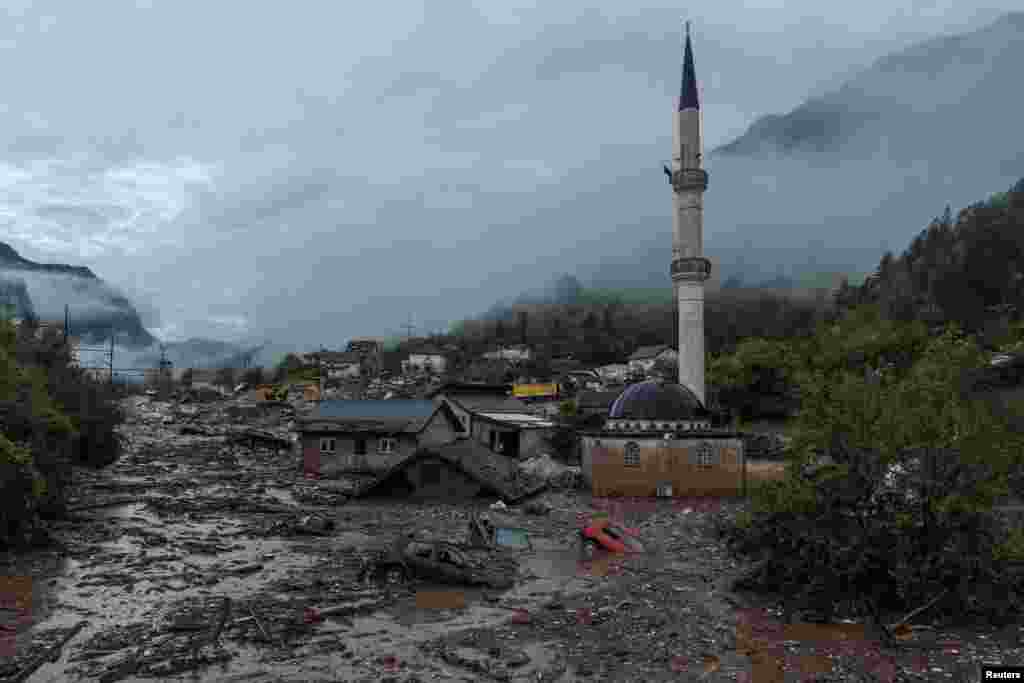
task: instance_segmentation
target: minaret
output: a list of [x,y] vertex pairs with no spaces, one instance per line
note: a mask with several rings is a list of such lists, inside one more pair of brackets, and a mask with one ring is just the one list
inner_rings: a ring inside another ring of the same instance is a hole
[[681,92],[678,108],[673,117],[673,144],[670,180],[673,190],[673,253],[671,273],[678,310],[679,382],[693,391],[703,403],[705,399],[704,366],[704,326],[703,321],[704,283],[710,275],[711,262],[702,256],[703,196],[708,184],[708,175],[702,168],[702,147],[701,122],[697,84],[688,21],[686,30]]

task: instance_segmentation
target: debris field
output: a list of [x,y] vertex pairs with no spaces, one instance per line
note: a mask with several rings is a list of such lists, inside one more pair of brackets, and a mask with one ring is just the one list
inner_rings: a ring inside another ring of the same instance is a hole
[[[1009,663],[1021,647],[1018,629],[989,634],[946,631],[921,623],[897,647],[885,648],[865,630],[856,638],[834,636],[836,629],[808,627],[802,635],[782,623],[776,605],[732,592],[731,584],[745,568],[730,557],[711,527],[716,518],[738,512],[743,502],[648,500],[601,501],[582,491],[553,489],[513,507],[492,500],[426,502],[350,497],[365,480],[306,478],[287,426],[294,413],[287,408],[230,414],[227,401],[178,405],[146,398],[127,398],[126,453],[117,463],[101,471],[77,470],[70,517],[49,529],[56,546],[5,558],[6,577],[30,577],[30,604],[3,605],[1,680],[24,681],[393,681],[597,681],[968,680],[980,660]],[[376,580],[366,569],[395,539],[470,549],[489,572],[506,572],[510,581],[462,585],[458,575],[410,576],[394,583]],[[583,555],[580,530],[604,511],[642,541],[643,553]],[[481,516],[528,535],[529,543],[500,548],[482,541]]]

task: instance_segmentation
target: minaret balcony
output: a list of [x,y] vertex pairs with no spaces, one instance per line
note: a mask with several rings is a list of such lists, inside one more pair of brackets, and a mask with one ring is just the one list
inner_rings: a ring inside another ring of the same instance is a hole
[[711,263],[709,259],[702,257],[678,257],[673,260],[671,264],[671,277],[673,281],[685,280],[702,282],[708,279],[711,273]]
[[702,192],[706,190],[708,183],[708,173],[702,169],[696,168],[684,168],[673,172],[672,177],[672,184],[675,192],[698,190]]

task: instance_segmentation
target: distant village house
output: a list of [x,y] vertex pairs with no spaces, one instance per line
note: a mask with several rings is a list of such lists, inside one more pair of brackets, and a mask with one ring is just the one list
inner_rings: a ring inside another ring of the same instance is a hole
[[426,347],[410,352],[406,359],[402,361],[402,371],[407,374],[424,372],[438,374],[443,374],[447,367],[445,355],[441,350],[433,347]]

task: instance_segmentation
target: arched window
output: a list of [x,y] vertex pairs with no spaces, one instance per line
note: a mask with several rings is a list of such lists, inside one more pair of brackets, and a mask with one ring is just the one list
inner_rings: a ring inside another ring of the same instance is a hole
[[640,466],[640,446],[635,442],[626,442],[624,449],[624,464],[628,466]]

